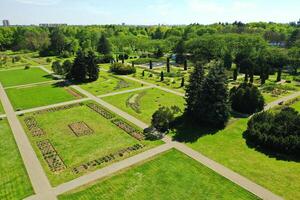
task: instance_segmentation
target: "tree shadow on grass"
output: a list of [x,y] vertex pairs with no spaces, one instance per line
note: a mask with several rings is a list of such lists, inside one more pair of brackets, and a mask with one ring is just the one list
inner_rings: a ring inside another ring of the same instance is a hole
[[192,143],[196,141],[201,137],[206,135],[210,135],[214,134],[220,130],[221,129],[212,128],[202,125],[199,124],[189,119],[184,118],[186,117],[181,116],[176,119],[172,124],[171,129],[173,133],[174,131],[173,139],[179,142]]
[[54,75],[48,74],[43,76],[44,78],[57,80],[58,79],[52,76]]
[[273,150],[268,149],[257,144],[253,141],[250,138],[247,133],[247,131],[246,130],[243,134],[243,138],[245,139],[246,143],[249,148],[254,149],[254,150],[264,154],[270,158],[275,158],[276,160],[289,161],[300,162],[300,155],[288,155],[283,153],[277,152]]

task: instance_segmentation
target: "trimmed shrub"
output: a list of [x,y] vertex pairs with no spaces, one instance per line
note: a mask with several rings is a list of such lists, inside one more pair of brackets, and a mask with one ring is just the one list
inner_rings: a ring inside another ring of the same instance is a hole
[[232,109],[238,112],[246,114],[251,114],[263,110],[265,102],[263,97],[258,88],[255,86],[249,83],[242,83],[237,87],[233,87],[230,92],[230,96],[231,104]]
[[131,65],[124,64],[120,63],[113,63],[110,68],[110,71],[116,74],[121,75],[125,75],[132,74],[136,72],[136,68],[131,66]]
[[273,112],[262,112],[254,115],[249,121],[247,130],[245,134],[247,141],[250,142],[260,148],[263,148],[269,151],[279,153],[283,153],[289,155],[300,155],[300,116],[298,112],[293,108],[285,107],[280,111],[275,113]]

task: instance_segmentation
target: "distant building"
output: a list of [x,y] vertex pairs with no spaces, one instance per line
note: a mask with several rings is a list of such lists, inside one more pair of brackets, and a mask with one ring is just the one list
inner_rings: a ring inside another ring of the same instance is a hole
[[56,27],[63,26],[67,26],[67,24],[60,24],[56,23],[58,24],[54,23],[49,23],[51,24],[39,24],[40,27]]
[[3,20],[3,26],[10,26],[9,20]]

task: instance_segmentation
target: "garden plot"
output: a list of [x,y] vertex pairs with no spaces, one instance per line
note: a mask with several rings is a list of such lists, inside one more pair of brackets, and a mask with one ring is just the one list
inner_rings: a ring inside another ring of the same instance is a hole
[[69,87],[64,86],[59,83],[53,84],[46,84],[27,87],[14,88],[6,89],[7,94],[15,110],[21,110],[50,105],[54,104],[73,100],[82,98],[83,96]]
[[122,171],[116,174],[94,183],[74,190],[60,196],[59,197],[60,200],[78,200],[99,199],[104,200],[115,199],[119,200],[124,199],[140,200],[165,199],[252,199],[259,199],[252,194],[219,175],[185,155],[173,149],[149,160]]
[[[88,102],[58,107],[27,114],[19,117],[40,160],[53,186],[73,179],[86,173],[103,167],[112,163],[153,147],[161,143],[160,141],[156,142],[152,142],[143,140],[143,135],[141,131],[134,126],[115,115],[93,102]],[[37,130],[44,134],[36,134]]]
[[177,106],[183,110],[184,106],[184,98],[171,93],[168,93],[155,88],[151,88],[146,90],[118,95],[108,97],[104,97],[103,100],[108,102],[141,120],[145,122],[150,124],[152,115],[159,107],[164,106]]
[[35,67],[36,68],[32,68],[25,70],[26,69],[6,70],[0,71],[0,81],[4,87],[8,87],[13,86],[22,85],[34,83],[43,82],[52,80],[52,77],[44,71],[42,69]]
[[94,82],[80,85],[82,88],[90,92],[95,95],[100,95],[115,92],[133,89],[136,88],[142,87],[143,86],[139,83],[125,79],[122,78],[122,76],[116,76],[107,72],[101,71],[98,80]]
[[23,199],[33,194],[34,193],[28,176],[22,160],[17,146],[15,142],[14,138],[7,121],[5,120],[0,120],[0,199]]

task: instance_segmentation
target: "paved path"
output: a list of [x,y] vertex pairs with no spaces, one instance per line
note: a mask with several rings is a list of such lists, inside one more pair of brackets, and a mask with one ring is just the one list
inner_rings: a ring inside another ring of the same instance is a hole
[[128,90],[116,92],[106,94],[97,96],[100,98],[111,96],[122,94],[124,94],[137,91],[149,89],[154,87],[152,86],[145,86],[147,87],[142,87]]
[[59,187],[53,188],[54,193],[58,195],[67,192],[71,190],[87,184],[113,174],[121,170],[129,167],[133,165],[137,164],[154,156],[170,149],[173,147],[171,144],[165,144],[149,150],[128,158],[119,162],[113,164],[109,166],[95,171],[86,175],[84,175],[78,178],[71,181],[58,186]]
[[78,103],[84,102],[90,100],[90,98],[84,98],[76,100],[75,100],[59,103],[46,106],[38,107],[30,109],[19,111],[16,112],[17,115],[28,113],[34,112],[47,109],[51,108],[55,108],[56,107],[68,105]]
[[265,107],[265,108],[263,109],[268,110],[274,107],[279,105],[281,102],[285,102],[284,103],[299,96],[300,96],[300,91],[298,92],[292,93],[292,94],[279,99],[275,101],[270,103],[266,106]]
[[48,81],[34,83],[21,85],[13,86],[5,87],[4,89],[20,88],[24,88],[29,87],[41,85],[51,83],[61,82],[61,80],[52,80]]
[[23,128],[16,115],[5,91],[1,83],[0,84],[0,98],[2,102],[3,107],[6,113],[7,117],[9,123],[22,158],[29,177],[31,181],[34,190],[36,194],[41,194],[40,198],[45,200],[49,200],[56,199],[55,195],[51,191],[51,186],[41,165],[33,149]]

